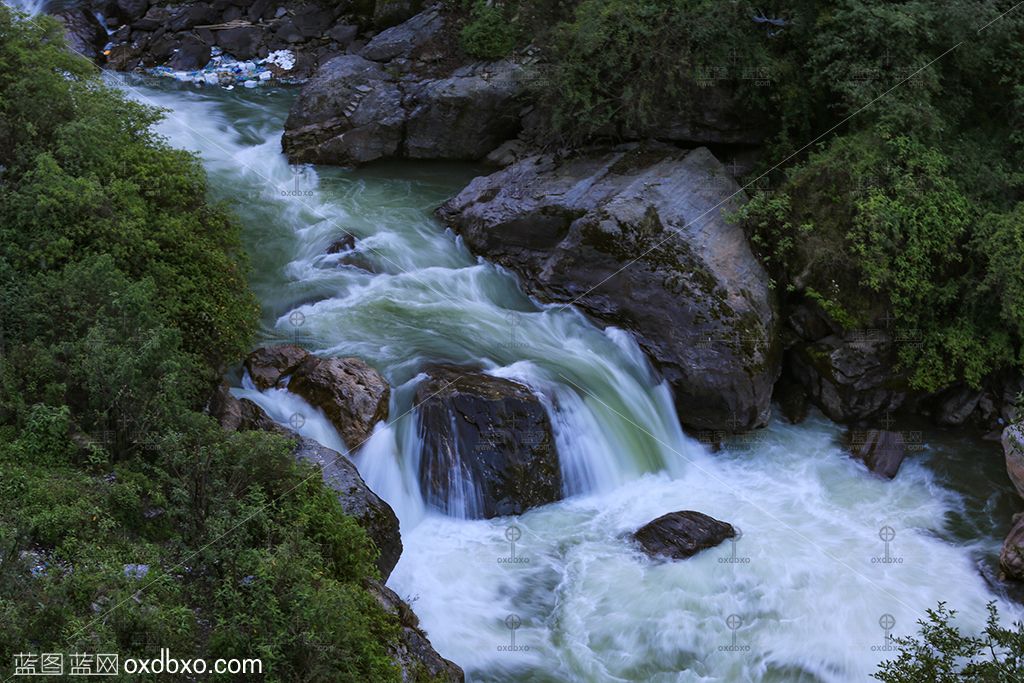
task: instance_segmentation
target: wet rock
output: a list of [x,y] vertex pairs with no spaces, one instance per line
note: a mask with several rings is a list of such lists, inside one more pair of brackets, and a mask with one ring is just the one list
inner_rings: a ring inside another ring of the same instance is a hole
[[207,407],[207,413],[217,419],[222,428],[228,431],[254,431],[258,430],[274,432],[283,435],[292,435],[292,431],[280,425],[268,416],[265,411],[252,401],[248,399],[239,399],[232,395],[227,384],[223,383],[214,394]]
[[808,414],[810,405],[808,395],[799,381],[784,369],[782,374],[776,383],[773,392],[773,399],[778,403],[784,418],[791,424],[800,424],[805,420]]
[[905,384],[895,369],[895,356],[890,339],[884,333],[880,332],[868,339],[850,332],[844,335],[830,335],[816,342],[796,345],[791,353],[791,369],[800,380],[813,401],[829,418],[838,422],[853,422],[895,410],[903,404],[907,395]]
[[401,628],[401,634],[397,643],[388,643],[390,657],[398,666],[403,683],[411,683],[419,681],[430,681],[440,683],[464,683],[464,673],[456,664],[442,657],[435,651],[427,638],[427,634],[420,628],[418,619],[409,605],[402,600],[396,593],[379,582],[372,581],[368,587],[385,610],[398,618]]
[[352,250],[355,245],[355,237],[351,234],[346,234],[331,243],[325,251],[326,254],[336,254]]
[[725,540],[737,536],[733,526],[702,513],[693,511],[679,511],[666,514],[648,523],[636,531],[632,536],[649,556],[676,559],[686,559],[701,551],[718,545]]
[[527,509],[559,500],[562,496],[562,482],[558,456],[548,415],[540,401],[526,386],[509,380],[453,368],[434,368],[429,371],[429,378],[417,387],[415,398],[419,431],[423,445],[419,473],[421,488],[429,504],[451,514],[464,514],[470,518],[488,518],[522,513]]
[[310,439],[298,438],[294,452],[295,457],[302,461],[309,462],[320,468],[325,484],[338,493],[338,499],[344,512],[352,517],[365,529],[380,551],[377,563],[382,579],[386,581],[401,555],[402,547],[398,519],[391,507],[374,493],[364,482],[355,466],[347,457]]
[[898,472],[906,453],[906,447],[903,436],[900,432],[874,429],[867,430],[853,430],[848,433],[849,448],[852,456],[864,462],[869,470],[887,479],[893,479]]
[[301,396],[314,406],[320,408],[336,428],[348,448],[354,450],[363,444],[370,436],[376,423],[388,419],[390,388],[387,382],[378,372],[361,360],[354,358],[319,358],[309,354],[294,370],[288,385],[289,390]]
[[1013,516],[1013,525],[1003,544],[999,558],[999,563],[1001,578],[1019,581],[1024,581],[1024,513],[1019,513]]
[[93,13],[81,8],[75,8],[62,11],[55,14],[55,18],[63,24],[68,45],[71,50],[91,60],[95,60],[99,55],[99,50],[105,43],[107,39],[107,34]]
[[277,346],[261,348],[251,353],[244,361],[244,365],[256,387],[261,390],[276,386],[283,377],[292,373],[309,355],[306,350],[296,345],[286,344]]
[[361,56],[374,61],[386,61],[399,57],[410,57],[414,50],[435,38],[444,27],[444,19],[438,7],[434,7],[413,17],[399,25],[386,29],[375,36],[361,51]]
[[546,301],[573,303],[600,322],[628,329],[671,385],[682,422],[692,428],[737,431],[767,424],[772,387],[779,375],[781,348],[777,334],[777,305],[769,287],[769,277],[755,257],[741,228],[725,219],[744,198],[738,186],[709,151],[703,148],[687,152],[665,146],[628,145],[564,160],[542,155],[529,157],[491,175],[474,179],[462,192],[439,208],[439,217],[461,234],[470,249],[519,274],[530,293]]
[[1004,451],[1007,473],[1019,496],[1024,497],[1024,424],[1015,424],[1005,428],[1002,433],[1001,441]]

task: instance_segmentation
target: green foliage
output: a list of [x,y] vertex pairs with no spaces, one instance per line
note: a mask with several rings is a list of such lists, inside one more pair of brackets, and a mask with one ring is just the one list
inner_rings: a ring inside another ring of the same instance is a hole
[[918,621],[920,638],[894,638],[900,652],[895,660],[883,662],[873,677],[887,683],[906,683],[912,681],[927,681],[937,683],[960,683],[965,680],[980,683],[1003,683],[1024,679],[1024,624],[1016,623],[1012,629],[1000,626],[997,610],[994,603],[989,603],[986,629],[978,636],[965,635],[952,623],[957,613],[940,602],[937,609],[927,611],[928,619]]
[[484,0],[476,0],[471,6],[469,19],[460,31],[460,45],[467,54],[478,59],[495,60],[507,56],[518,43],[518,26],[511,16],[511,9],[506,3],[498,4]]
[[[206,179],[196,158],[170,148],[150,131],[159,114],[104,87],[88,65],[63,50],[63,33],[51,19],[22,23],[0,8],[0,217],[0,601],[0,652],[107,652],[150,657],[162,646],[178,657],[261,657],[267,680],[395,681],[400,677],[388,654],[399,633],[398,619],[383,610],[368,587],[377,578],[375,546],[322,482],[319,472],[295,462],[290,441],[268,433],[226,433],[201,410],[224,367],[247,351],[259,309],[246,283],[238,226],[223,209],[206,203]],[[133,576],[125,567],[147,565],[145,577]]]

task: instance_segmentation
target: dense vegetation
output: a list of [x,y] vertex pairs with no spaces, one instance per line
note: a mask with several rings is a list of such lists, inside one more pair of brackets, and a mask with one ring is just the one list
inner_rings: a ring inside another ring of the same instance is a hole
[[899,356],[911,386],[930,391],[959,380],[977,386],[995,370],[1024,366],[1024,74],[1024,10],[1011,0],[941,1],[828,0],[759,3],[706,0],[581,0],[556,4],[535,0],[473,0],[462,33],[463,48],[478,57],[501,57],[530,43],[540,47],[544,65],[537,94],[549,114],[551,139],[561,144],[654,135],[666,118],[683,116],[712,98],[729,97],[734,110],[763,129],[768,144],[759,169],[748,177],[755,200],[742,216],[787,303],[813,299],[846,329],[894,327]]
[[378,681],[399,678],[385,647],[399,628],[366,587],[376,576],[374,546],[313,472],[295,463],[288,440],[265,433],[226,433],[201,410],[226,365],[248,350],[259,307],[246,284],[238,227],[227,212],[206,202],[205,177],[196,158],[170,148],[149,130],[159,114],[104,87],[90,65],[64,51],[62,32],[51,19],[21,23],[0,4],[0,349],[0,650],[5,671],[16,652],[118,652],[123,657],[153,657],[162,646],[178,657],[262,657],[266,680]]

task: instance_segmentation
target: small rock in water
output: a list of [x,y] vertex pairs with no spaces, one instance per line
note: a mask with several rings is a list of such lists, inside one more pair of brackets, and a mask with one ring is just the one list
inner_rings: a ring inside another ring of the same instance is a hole
[[868,469],[877,474],[888,479],[893,479],[898,472],[905,456],[905,443],[901,433],[893,431],[873,430],[853,430],[848,434],[849,442],[849,449],[852,456],[864,462]]
[[719,545],[722,541],[737,536],[736,531],[732,525],[696,511],[679,511],[666,514],[648,523],[636,531],[632,536],[650,557],[666,557],[674,559],[685,559],[705,549]]

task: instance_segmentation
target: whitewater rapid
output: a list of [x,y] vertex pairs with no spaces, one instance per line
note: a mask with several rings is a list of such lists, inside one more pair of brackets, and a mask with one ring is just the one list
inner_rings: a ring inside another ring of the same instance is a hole
[[[975,444],[926,431],[926,442],[891,483],[871,476],[840,449],[840,428],[817,414],[799,427],[775,422],[767,429],[734,441],[716,455],[682,432],[669,395],[627,333],[600,329],[572,308],[544,306],[524,296],[513,276],[469,254],[458,239],[432,218],[432,210],[479,169],[443,164],[390,164],[357,171],[289,166],[280,152],[279,133],[292,94],[274,90],[240,93],[178,87],[131,86],[132,96],[171,110],[159,129],[173,145],[199,152],[210,176],[212,196],[229,202],[241,216],[254,267],[253,285],[264,306],[263,343],[295,341],[324,354],[359,356],[379,369],[392,384],[391,420],[352,456],[369,485],[393,506],[401,521],[404,553],[388,584],[411,603],[434,646],[476,681],[667,681],[850,682],[867,680],[879,661],[892,655],[886,636],[913,633],[916,620],[942,599],[961,612],[964,628],[981,628],[987,601],[998,600],[1005,619],[1021,614],[986,582],[1002,530],[995,525],[1009,503],[996,466],[975,464],[993,453]],[[411,398],[422,367],[438,362],[474,364],[490,373],[519,380],[542,396],[552,418],[568,499],[515,518],[467,521],[425,509],[416,479],[419,450]],[[651,562],[627,541],[626,534],[663,513],[694,509],[737,525],[743,537],[682,562]],[[335,449],[347,447],[322,414],[284,390],[258,391],[241,376],[235,393],[258,402],[272,417]],[[358,237],[356,256],[325,255],[325,248],[348,232]],[[955,492],[948,484],[962,476],[974,488]],[[943,466],[967,463],[951,476]]]

